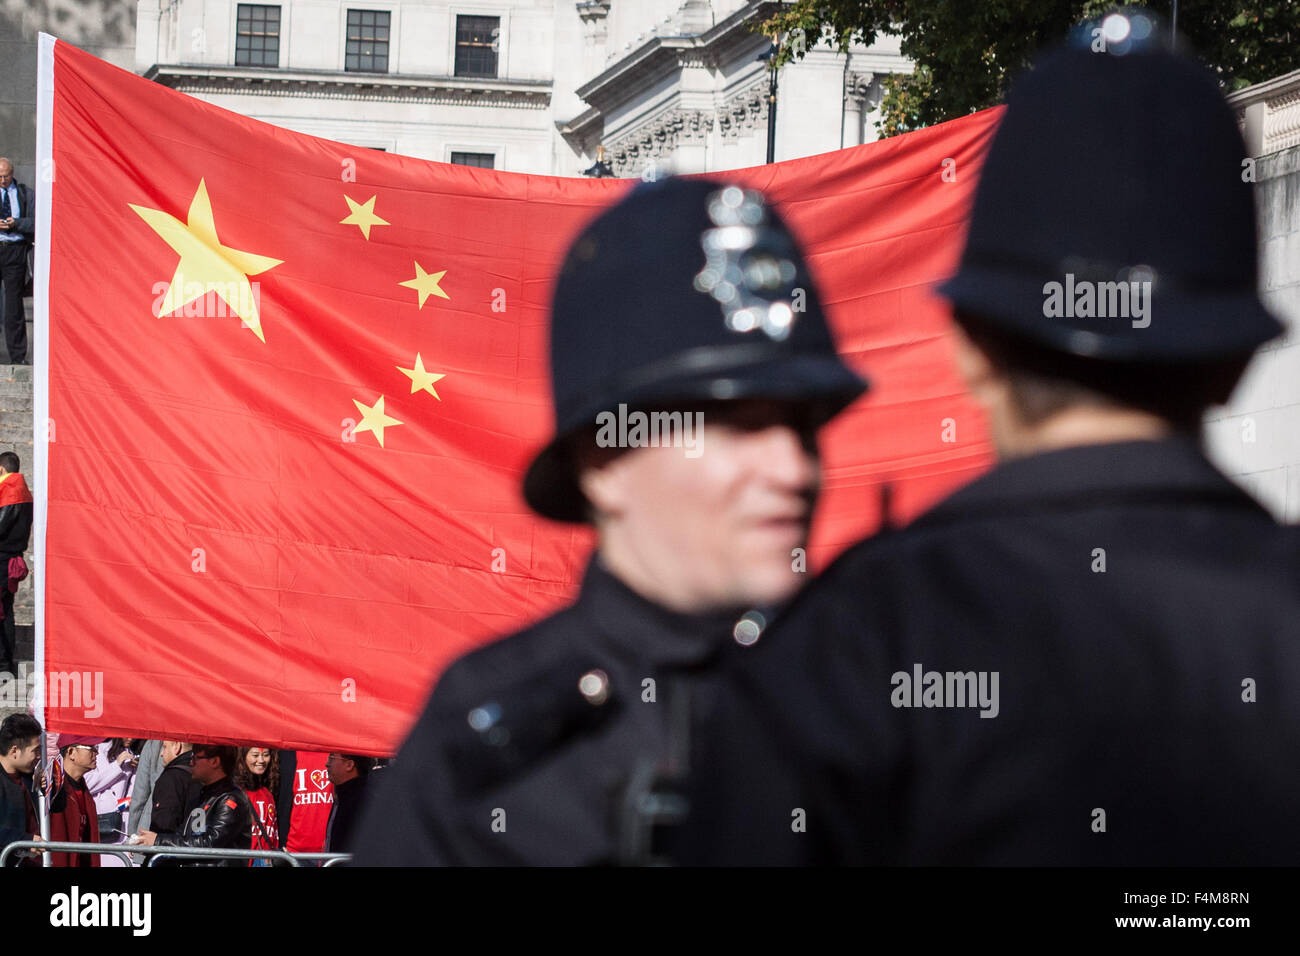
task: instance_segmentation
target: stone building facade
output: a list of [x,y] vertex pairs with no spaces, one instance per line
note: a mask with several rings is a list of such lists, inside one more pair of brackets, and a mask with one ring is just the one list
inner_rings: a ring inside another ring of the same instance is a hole
[[[432,160],[482,165],[510,171],[573,176],[594,165],[602,145],[616,175],[640,175],[651,163],[688,171],[720,170],[764,163],[767,149],[768,68],[759,58],[770,42],[752,29],[780,4],[747,0],[300,0],[252,4],[228,0],[140,0],[134,66],[143,76],[240,113],[313,135]],[[810,155],[874,139],[881,74],[911,70],[894,41],[840,52],[820,49],[781,70],[777,99],[776,159]]]

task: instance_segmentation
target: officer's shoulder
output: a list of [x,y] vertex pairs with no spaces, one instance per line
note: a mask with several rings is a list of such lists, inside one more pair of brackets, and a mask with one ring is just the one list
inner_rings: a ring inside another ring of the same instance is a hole
[[859,600],[863,595],[864,582],[870,581],[871,592],[878,591],[877,585],[900,571],[900,563],[932,543],[936,535],[936,529],[915,525],[897,529],[887,529],[849,546],[832,561],[802,594],[802,600],[820,600],[830,593],[843,593]]
[[613,698],[609,680],[596,653],[581,640],[584,620],[568,608],[524,630],[465,655],[450,666],[439,681],[418,724],[398,760],[437,761],[445,783],[461,794],[480,792],[514,778],[545,756],[579,737],[608,725],[623,703]]
[[[902,605],[911,600],[917,588],[925,586],[933,550],[942,547],[951,533],[948,529],[914,525],[896,529],[887,529],[848,547],[799,593],[775,620],[774,635],[796,635],[790,640],[765,639],[758,644],[779,645],[784,650],[768,654],[806,656],[811,645],[820,646],[825,653],[832,653],[832,648],[857,647],[867,631],[875,631],[874,646],[897,637],[887,625]],[[774,662],[767,666],[779,668],[781,664]]]
[[430,711],[460,710],[478,703],[478,699],[486,694],[511,692],[514,688],[530,686],[545,675],[573,659],[576,643],[573,638],[579,625],[574,609],[569,606],[519,631],[492,641],[461,656],[450,664],[436,682],[430,701]]

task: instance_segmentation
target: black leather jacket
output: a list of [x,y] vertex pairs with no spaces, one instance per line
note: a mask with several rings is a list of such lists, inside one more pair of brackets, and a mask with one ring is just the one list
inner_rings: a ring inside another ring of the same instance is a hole
[[[251,849],[252,808],[243,792],[228,775],[227,776],[203,787],[199,794],[198,802],[191,807],[181,833],[158,833],[155,845],[164,846],[241,849]],[[203,859],[192,858],[181,861],[180,865],[195,866],[248,866],[248,859]]]

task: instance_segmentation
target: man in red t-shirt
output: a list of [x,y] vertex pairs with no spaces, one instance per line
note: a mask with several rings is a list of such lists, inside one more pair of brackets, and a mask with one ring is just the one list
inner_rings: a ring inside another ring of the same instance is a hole
[[291,852],[323,852],[327,825],[333,802],[333,789],[327,774],[326,765],[328,754],[302,751],[282,750],[280,754],[280,792],[278,800],[278,818],[281,847]]

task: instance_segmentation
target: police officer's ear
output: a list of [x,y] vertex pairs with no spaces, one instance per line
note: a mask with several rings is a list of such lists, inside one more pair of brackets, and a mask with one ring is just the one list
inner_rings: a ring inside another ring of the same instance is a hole
[[576,441],[570,450],[578,487],[589,506],[593,522],[598,515],[617,515],[625,510],[630,492],[627,482],[625,464],[627,457],[624,453],[625,449],[600,447],[596,445],[593,437],[593,441]]
[[970,320],[958,314],[954,323],[954,337],[955,359],[958,371],[968,390],[979,404],[987,408],[1001,406],[1009,397],[1009,384],[1003,367],[996,357],[996,352],[981,345],[980,337],[968,331],[971,327]]

